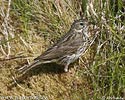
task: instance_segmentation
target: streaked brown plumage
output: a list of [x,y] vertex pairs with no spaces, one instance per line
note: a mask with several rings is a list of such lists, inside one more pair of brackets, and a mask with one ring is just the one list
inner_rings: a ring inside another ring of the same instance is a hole
[[70,64],[79,58],[87,49],[91,44],[92,40],[93,42],[94,36],[91,36],[90,32],[88,30],[88,24],[87,20],[83,19],[80,19],[75,21],[74,20],[73,24],[72,24],[70,29],[59,41],[50,48],[47,50],[42,54],[36,58],[32,64],[25,66],[21,67],[19,70],[20,72],[25,73],[29,70],[36,66],[41,64],[52,63],[54,62],[61,65],[64,65],[64,71],[67,72],[68,70],[68,68],[69,64]]

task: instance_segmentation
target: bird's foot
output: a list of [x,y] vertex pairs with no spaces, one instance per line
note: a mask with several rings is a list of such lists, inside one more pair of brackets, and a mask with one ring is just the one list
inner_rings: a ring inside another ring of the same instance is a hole
[[67,67],[65,67],[64,70],[64,72],[68,72],[69,71]]

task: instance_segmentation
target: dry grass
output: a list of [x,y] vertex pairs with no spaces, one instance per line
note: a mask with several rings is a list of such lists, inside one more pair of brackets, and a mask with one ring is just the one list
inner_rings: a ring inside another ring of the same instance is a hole
[[82,6],[85,9],[84,16],[88,17],[89,21],[93,21],[94,27],[99,29],[100,31],[99,35],[95,43],[81,59],[76,63],[72,65],[71,64],[70,73],[62,73],[57,65],[45,65],[40,68],[31,71],[24,76],[20,77],[16,74],[16,67],[20,66],[26,62],[31,63],[35,57],[36,57],[46,50],[48,47],[57,41],[57,39],[67,32],[70,26],[74,19],[80,18],[81,6],[80,0],[77,1],[73,0],[48,0],[44,1],[34,0],[29,1],[27,0],[22,1],[20,0],[10,0],[7,2],[0,1],[1,10],[0,23],[1,24],[0,29],[0,78],[0,96],[39,96],[46,97],[43,100],[47,98],[47,100],[87,100],[91,98],[94,100],[115,96],[116,97],[124,97],[124,86],[125,80],[124,75],[125,65],[124,61],[125,57],[125,32],[124,28],[125,22],[120,16],[124,17],[124,13],[122,13],[120,7],[124,7],[122,3],[121,4],[119,0],[119,7],[118,12],[114,11],[114,10],[110,2],[102,0],[97,0],[90,2],[85,6],[84,0]]

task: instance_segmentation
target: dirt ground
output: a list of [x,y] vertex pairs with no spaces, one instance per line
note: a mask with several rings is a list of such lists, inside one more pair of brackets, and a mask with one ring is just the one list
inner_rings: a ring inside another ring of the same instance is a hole
[[[16,98],[16,96],[21,97],[29,98],[33,97],[32,98],[38,97],[36,98],[42,98],[42,100],[81,100],[85,98],[86,94],[88,94],[91,92],[91,88],[89,85],[89,83],[87,77],[83,74],[85,70],[83,64],[78,61],[70,66],[71,67],[69,72],[68,73],[64,73],[63,71],[63,67],[59,65],[53,64],[45,65],[41,65],[34,69],[23,75],[20,75],[16,73],[18,67],[23,65],[23,63],[27,62],[27,59],[25,58],[19,58],[15,59],[8,60],[2,61],[0,61],[0,98],[4,97],[7,98],[9,96],[13,96],[11,97]],[[42,52],[40,51],[44,51],[46,46],[48,45],[46,41],[45,41],[41,38],[36,38],[35,36],[36,42],[33,44],[32,45],[34,53],[39,54]],[[22,49],[22,51],[25,51],[25,48],[21,47],[21,44],[14,42],[13,45],[13,51]],[[41,44],[38,42],[41,41]],[[36,46],[37,43],[37,48]],[[32,59],[34,58],[33,56]],[[34,61],[29,61],[32,62]]]

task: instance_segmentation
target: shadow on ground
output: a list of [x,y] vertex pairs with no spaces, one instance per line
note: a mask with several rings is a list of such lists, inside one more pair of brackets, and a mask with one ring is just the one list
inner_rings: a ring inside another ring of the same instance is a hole
[[56,75],[54,74],[60,74],[58,75],[65,73],[64,70],[64,66],[59,65],[55,63],[50,63],[52,64],[43,64],[42,66],[42,64],[33,68],[26,73],[22,75],[21,74],[15,78],[15,83],[14,80],[10,82],[12,84],[7,87],[10,89],[16,86],[18,82],[19,85],[20,84],[24,84],[24,81],[28,80],[30,77],[35,76],[41,74],[47,74],[54,75],[52,74]]

